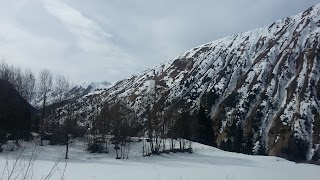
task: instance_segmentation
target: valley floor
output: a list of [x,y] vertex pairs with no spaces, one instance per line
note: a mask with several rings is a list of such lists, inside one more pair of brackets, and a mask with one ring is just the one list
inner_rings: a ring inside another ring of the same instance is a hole
[[[159,156],[142,157],[142,144],[137,142],[132,145],[129,159],[116,160],[114,150],[107,154],[91,154],[85,150],[87,145],[80,141],[76,141],[71,145],[70,152],[70,158],[66,161],[63,159],[65,148],[64,146],[55,146],[47,145],[42,147],[38,147],[34,150],[31,145],[22,153],[16,169],[11,178],[21,176],[16,179],[21,179],[22,174],[27,170],[27,165],[33,151],[36,155],[36,159],[28,171],[30,172],[27,179],[46,179],[47,174],[49,179],[61,179],[62,175],[67,180],[91,180],[100,179],[123,180],[204,180],[272,180],[282,180],[286,179],[295,180],[314,180],[319,179],[320,166],[308,164],[299,164],[275,157],[252,156],[222,151],[217,149],[196,143],[193,143],[194,153],[177,153],[163,154]],[[0,156],[0,172],[2,176],[0,179],[8,179],[9,172],[7,166],[11,170],[19,151],[10,152],[4,151]],[[58,166],[53,170],[52,177],[49,173],[56,162]]]

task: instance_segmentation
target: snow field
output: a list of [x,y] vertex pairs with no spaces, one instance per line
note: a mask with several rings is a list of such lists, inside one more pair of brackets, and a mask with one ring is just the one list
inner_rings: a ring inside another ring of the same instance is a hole
[[[110,152],[106,154],[91,154],[86,151],[86,144],[82,141],[75,141],[71,146],[69,154],[71,159],[63,160],[65,147],[48,145],[41,147],[36,147],[36,158],[32,170],[33,174],[31,179],[44,179],[51,170],[55,163],[59,161],[50,179],[61,179],[64,173],[64,179],[94,180],[98,179],[137,180],[148,180],[152,179],[159,180],[195,180],[199,179],[204,180],[212,180],[216,179],[220,180],[257,180],[255,179],[264,180],[282,180],[286,179],[295,180],[315,180],[319,178],[320,166],[305,164],[299,164],[275,157],[253,156],[227,152],[214,148],[196,143],[193,143],[194,153],[178,153],[162,154],[158,156],[142,157],[142,142],[136,142],[131,144],[129,159],[116,159],[115,150],[110,145]],[[7,162],[11,167],[20,151],[15,151],[11,152],[5,150],[0,156],[0,172],[3,176],[2,179],[8,179],[8,174],[5,168]],[[20,164],[27,164],[30,157],[33,151],[34,144],[29,144],[27,149],[23,152],[20,160]],[[15,173],[21,180],[21,172]]]

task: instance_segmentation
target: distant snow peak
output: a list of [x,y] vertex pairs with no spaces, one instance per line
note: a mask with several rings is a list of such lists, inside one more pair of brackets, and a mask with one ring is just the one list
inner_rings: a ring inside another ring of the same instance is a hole
[[95,91],[97,89],[104,89],[108,88],[112,85],[111,83],[107,81],[102,81],[104,82],[94,82],[84,83],[79,86],[80,87],[84,89],[85,89],[89,88],[90,90],[90,92]]
[[[80,85],[76,85],[72,87],[66,95],[68,96],[68,99],[80,97],[84,96],[97,90],[107,89],[108,88],[112,86],[112,84],[111,83],[107,81],[102,81],[104,82],[94,82],[84,83]],[[54,88],[53,89],[53,90],[48,93],[47,101],[48,105],[55,103],[59,101],[59,96],[56,95],[58,94]],[[38,92],[32,102],[33,106],[38,107],[40,108],[42,104],[41,94],[39,93]]]

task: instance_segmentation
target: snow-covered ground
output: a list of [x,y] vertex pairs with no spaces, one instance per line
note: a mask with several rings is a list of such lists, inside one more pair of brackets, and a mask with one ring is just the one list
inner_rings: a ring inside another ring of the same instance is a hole
[[[133,143],[131,147],[130,158],[119,160],[115,159],[115,153],[112,147],[109,154],[91,154],[85,150],[86,146],[83,142],[77,141],[70,146],[70,159],[66,161],[61,158],[50,179],[61,179],[63,172],[65,180],[91,180],[100,179],[123,180],[216,180],[283,180],[287,179],[294,180],[314,180],[319,179],[320,166],[305,164],[299,164],[275,157],[252,156],[234,153],[230,153],[196,143],[193,143],[194,153],[177,153],[163,154],[159,156],[142,157],[142,147],[141,142]],[[36,180],[45,178],[59,158],[64,156],[65,146],[53,146],[47,145],[42,147],[38,147],[34,150],[33,145],[29,144],[29,148],[23,152],[18,164],[20,165],[12,177],[23,174],[26,169],[31,154],[35,151],[36,159],[33,165],[30,169],[29,177]],[[1,179],[8,179],[7,163],[11,167],[20,151],[8,152],[6,150],[0,154],[0,172],[3,177]]]

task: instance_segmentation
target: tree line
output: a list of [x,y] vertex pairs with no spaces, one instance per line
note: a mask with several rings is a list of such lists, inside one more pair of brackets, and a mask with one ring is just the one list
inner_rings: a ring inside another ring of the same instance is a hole
[[[2,102],[1,106],[5,106],[0,111],[0,121],[1,125],[0,130],[0,150],[2,150],[1,146],[6,143],[10,139],[16,139],[16,145],[19,146],[19,139],[21,138],[28,139],[31,131],[38,132],[40,139],[40,145],[43,146],[43,140],[46,135],[44,128],[44,123],[48,104],[47,100],[49,94],[54,92],[54,95],[58,97],[58,103],[60,103],[69,97],[69,81],[64,75],[55,75],[47,69],[42,69],[37,77],[35,75],[30,69],[23,69],[18,66],[9,65],[3,58],[0,63],[0,80],[10,83],[6,86],[13,86],[14,90],[7,87],[4,93],[4,87],[2,87],[1,96]],[[32,105],[25,105],[25,107],[20,107],[23,105],[17,103],[13,104],[9,102],[16,101],[20,98],[11,94],[15,91],[26,101],[31,104],[33,99],[36,96],[40,97],[42,104],[40,110],[33,108],[28,108]],[[60,123],[58,118],[57,118],[54,125],[59,126]],[[24,132],[24,136],[17,136],[18,132]],[[24,123],[26,125],[20,125]],[[67,152],[66,157],[67,159]]]
[[0,79],[7,81],[11,84],[12,84],[22,97],[30,103],[33,97],[36,83],[36,78],[33,72],[29,69],[22,69],[18,66],[16,67],[12,65],[9,65],[3,58],[0,63]]
[[[192,152],[192,140],[207,145],[216,146],[212,121],[209,116],[208,108],[211,102],[202,101],[196,111],[192,112],[181,103],[178,105],[172,105],[168,108],[164,108],[162,104],[150,101],[144,114],[145,119],[141,121],[134,110],[128,108],[126,102],[121,99],[117,99],[104,105],[99,107],[97,102],[91,100],[91,111],[95,109],[100,111],[100,114],[92,114],[88,127],[80,127],[77,123],[81,117],[75,113],[72,103],[68,102],[70,85],[69,81],[63,75],[54,76],[50,71],[45,69],[40,72],[37,78],[29,69],[22,69],[8,64],[3,60],[0,65],[0,78],[7,81],[12,84],[19,93],[30,103],[36,91],[41,100],[42,104],[31,126],[34,128],[29,131],[38,132],[40,140],[40,146],[44,145],[43,140],[49,140],[50,145],[61,144],[66,145],[66,152],[65,157],[67,160],[69,146],[70,136],[86,136],[88,143],[88,150],[91,152],[109,152],[112,144],[116,152],[116,159],[129,158],[130,147],[133,140],[132,137],[138,137],[142,145],[142,156],[158,155],[162,153],[177,152]],[[228,149],[241,150],[243,133],[236,125],[232,132],[236,133],[233,140],[222,144],[221,148],[228,150]],[[49,107],[48,97],[54,90],[56,96],[59,100]],[[246,147],[246,151],[251,151],[253,145],[249,143]],[[156,97],[156,90],[149,95]],[[87,115],[91,112],[85,112]]]
[[[91,152],[108,152],[111,144],[116,151],[116,158],[119,159],[128,158],[131,142],[138,141],[141,143],[141,152],[143,156],[159,155],[163,153],[170,153],[185,152],[192,153],[193,151],[192,142],[194,141],[209,145],[214,146],[214,133],[212,127],[212,121],[208,116],[208,112],[204,110],[203,104],[193,112],[183,106],[177,105],[165,109],[157,104],[153,105],[153,110],[151,110],[151,106],[148,105],[143,115],[144,119],[140,119],[134,110],[127,107],[127,104],[124,100],[118,99],[116,101],[110,102],[101,109],[101,113],[94,119],[91,127],[92,131],[87,132],[90,138],[88,145]],[[134,140],[133,137],[137,137],[139,138]]]
[[[158,155],[162,153],[177,152],[192,152],[192,141],[196,141],[208,145],[214,145],[213,140],[214,136],[211,119],[208,116],[208,112],[201,103],[197,111],[191,113],[189,109],[185,108],[183,104],[173,105],[168,108],[164,108],[162,104],[150,101],[144,113],[144,119],[140,121],[136,112],[128,107],[125,101],[121,99],[117,99],[100,106],[93,99],[91,102],[91,109],[84,113],[90,114],[94,109],[99,110],[100,114],[92,114],[90,117],[88,127],[80,127],[77,123],[82,115],[76,114],[72,102],[68,100],[70,96],[69,91],[70,87],[69,82],[63,75],[54,76],[50,71],[45,69],[41,71],[37,77],[28,69],[23,70],[19,67],[15,67],[2,61],[0,65],[0,78],[7,81],[12,84],[19,93],[30,103],[37,92],[37,96],[40,97],[42,104],[31,124],[30,130],[38,133],[40,141],[39,145],[44,146],[43,140],[49,140],[49,144],[61,144],[66,145],[66,151],[65,158],[68,158],[69,143],[71,135],[75,137],[87,137],[88,149],[91,152],[109,152],[110,148],[116,149],[117,159],[129,158],[130,147],[134,137],[140,137],[138,141],[142,144],[141,150],[143,156]],[[52,91],[59,100],[49,105],[48,101],[48,97]],[[151,96],[156,96],[156,91],[150,95]]]

